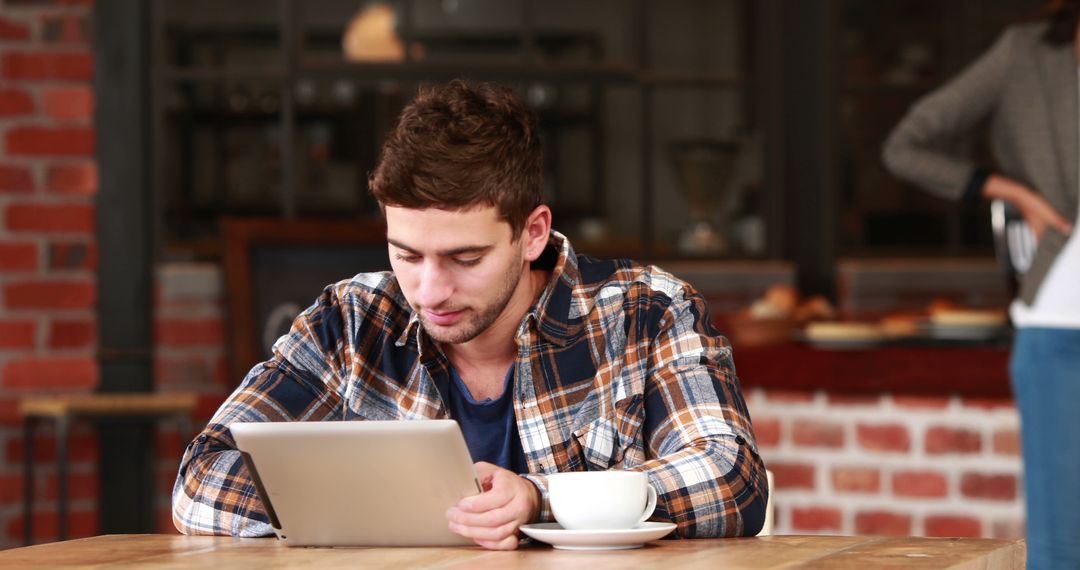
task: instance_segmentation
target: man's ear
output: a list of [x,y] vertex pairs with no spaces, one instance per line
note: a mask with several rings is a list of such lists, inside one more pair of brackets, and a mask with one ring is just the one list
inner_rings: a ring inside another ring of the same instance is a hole
[[526,220],[522,236],[525,243],[525,258],[530,262],[536,260],[544,250],[548,242],[552,221],[551,209],[545,205],[538,205],[530,214]]

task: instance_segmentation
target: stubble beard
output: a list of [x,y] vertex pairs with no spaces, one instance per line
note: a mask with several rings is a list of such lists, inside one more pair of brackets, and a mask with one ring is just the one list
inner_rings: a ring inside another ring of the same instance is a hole
[[466,322],[455,324],[449,328],[441,327],[429,322],[420,312],[420,318],[428,335],[437,342],[451,344],[461,344],[472,340],[487,330],[505,310],[519,283],[522,275],[522,258],[519,254],[517,259],[510,267],[503,280],[503,286],[493,302],[484,307],[482,311],[470,319],[466,315]]

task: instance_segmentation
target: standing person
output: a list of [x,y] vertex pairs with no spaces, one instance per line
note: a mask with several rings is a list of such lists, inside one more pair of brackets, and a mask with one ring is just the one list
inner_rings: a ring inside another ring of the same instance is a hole
[[489,549],[515,549],[521,524],[553,520],[547,497],[547,474],[564,471],[623,469],[645,472],[659,494],[654,518],[676,523],[680,537],[754,536],[763,525],[767,495],[766,477],[727,341],[711,327],[704,299],[690,285],[655,267],[576,255],[567,238],[551,230],[551,210],[542,203],[542,153],[535,117],[510,89],[489,84],[471,85],[458,81],[421,90],[387,140],[369,184],[385,215],[392,271],[362,274],[329,286],[274,345],[272,358],[255,366],[184,453],[173,493],[173,522],[185,534],[271,535],[272,530],[228,429],[236,421],[321,421],[450,418],[459,421],[485,491],[448,510],[449,529]]
[[[1045,20],[1009,27],[987,52],[947,84],[918,101],[886,140],[883,157],[888,168],[898,176],[945,198],[1002,198],[1017,208],[1036,235],[1038,243],[1031,267],[1021,280],[1019,297],[1009,308],[1016,331],[1010,366],[1011,383],[1021,418],[1029,561],[1030,568],[1080,568],[1080,488],[1072,482],[1080,480],[1080,419],[1075,411],[1080,394],[1080,244],[1072,229],[1078,214],[1078,165],[1080,161],[1078,99],[1080,76],[1080,45],[1076,42],[1080,0],[1059,0],[1048,3]],[[970,133],[981,124],[989,124],[991,147],[997,161],[996,169],[975,166],[967,159],[941,151],[942,143]]]

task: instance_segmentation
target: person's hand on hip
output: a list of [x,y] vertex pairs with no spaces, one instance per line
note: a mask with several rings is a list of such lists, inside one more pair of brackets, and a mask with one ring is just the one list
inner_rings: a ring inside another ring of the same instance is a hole
[[1027,224],[1035,235],[1037,240],[1041,239],[1047,228],[1051,227],[1066,236],[1070,235],[1072,230],[1072,224],[1058,212],[1054,208],[1043,196],[1023,184],[999,175],[991,175],[987,180],[983,193],[990,198],[1001,198],[1009,202],[1018,209]]

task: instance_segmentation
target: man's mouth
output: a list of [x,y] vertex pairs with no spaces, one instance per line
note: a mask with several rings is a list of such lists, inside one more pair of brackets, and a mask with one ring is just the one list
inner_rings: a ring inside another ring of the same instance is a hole
[[423,313],[427,321],[439,326],[449,326],[456,322],[465,312],[465,309],[451,311],[447,311],[424,309]]

